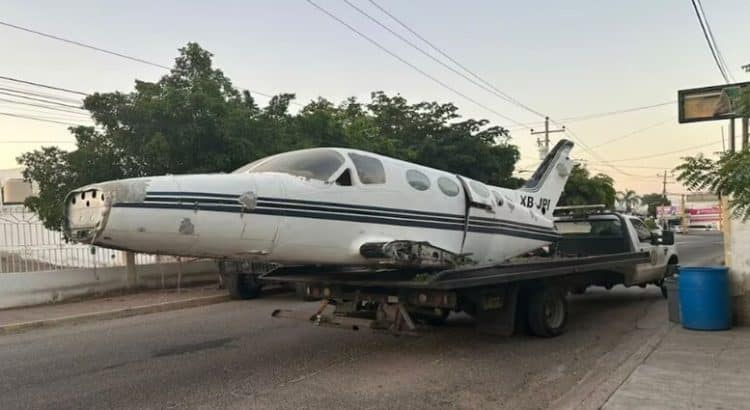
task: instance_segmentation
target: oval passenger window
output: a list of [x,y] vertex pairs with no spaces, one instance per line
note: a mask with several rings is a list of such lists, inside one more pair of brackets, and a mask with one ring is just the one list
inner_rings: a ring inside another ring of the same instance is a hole
[[444,194],[448,196],[453,197],[458,195],[460,191],[458,184],[449,178],[445,176],[438,178],[437,182],[440,189]]
[[430,188],[430,181],[428,177],[423,173],[419,171],[415,170],[408,170],[406,173],[406,177],[408,182],[413,188],[417,190],[424,191]]

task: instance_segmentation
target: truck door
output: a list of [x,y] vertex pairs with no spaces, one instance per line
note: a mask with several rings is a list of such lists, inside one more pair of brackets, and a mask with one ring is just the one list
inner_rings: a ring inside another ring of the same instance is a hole
[[650,262],[636,265],[636,274],[634,280],[637,283],[644,283],[661,279],[665,263],[665,255],[660,246],[652,244],[652,236],[650,231],[640,219],[636,218],[628,218],[634,232],[631,233],[634,242],[635,250],[641,252],[648,252],[650,256]]

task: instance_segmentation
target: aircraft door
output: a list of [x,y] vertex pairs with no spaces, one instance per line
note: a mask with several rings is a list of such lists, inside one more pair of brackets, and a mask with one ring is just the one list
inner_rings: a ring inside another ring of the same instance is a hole
[[274,211],[273,201],[284,197],[283,192],[282,179],[277,175],[266,175],[258,174],[240,194],[238,201],[242,210],[239,217],[242,228],[241,237],[243,244],[243,252],[252,255],[266,255],[272,252],[279,239],[279,226],[283,217]]
[[464,189],[466,201],[465,216],[465,227],[463,244],[461,248],[463,253],[470,253],[473,260],[482,263],[489,262],[490,249],[494,242],[492,237],[487,236],[491,234],[479,232],[476,225],[471,223],[474,218],[490,218],[494,217],[495,209],[495,202],[488,188],[482,183],[457,175]]
[[457,176],[461,183],[466,193],[468,208],[478,208],[484,210],[484,217],[491,216],[495,211],[495,206],[493,198],[488,188],[483,184],[477,181],[466,178],[461,176]]

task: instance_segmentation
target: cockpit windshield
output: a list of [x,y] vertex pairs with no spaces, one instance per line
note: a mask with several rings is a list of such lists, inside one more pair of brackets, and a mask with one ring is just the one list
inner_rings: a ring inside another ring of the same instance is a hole
[[236,173],[274,172],[285,173],[302,177],[321,180],[328,181],[337,170],[344,164],[345,160],[343,156],[334,150],[322,148],[304,150],[289,152],[256,161],[234,171]]

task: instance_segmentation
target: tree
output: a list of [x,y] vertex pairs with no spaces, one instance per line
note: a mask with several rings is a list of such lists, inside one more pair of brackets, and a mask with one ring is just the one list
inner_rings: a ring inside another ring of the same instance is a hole
[[296,96],[288,93],[273,96],[266,106],[259,106],[249,92],[236,89],[228,77],[212,65],[212,54],[193,42],[180,49],[173,68],[156,82],[136,81],[133,92],[95,93],[85,98],[83,107],[90,112],[97,127],[74,127],[70,129],[76,139],[76,150],[68,152],[55,148],[44,148],[21,155],[17,160],[25,167],[24,178],[36,181],[41,189],[39,195],[28,200],[27,205],[38,214],[48,228],[59,229],[62,221],[61,205],[67,192],[77,187],[106,180],[153,175],[216,172],[229,172],[256,159],[289,150],[321,146],[351,147],[375,152],[460,174],[495,185],[515,186],[520,182],[511,176],[520,154],[504,128],[490,125],[486,119],[461,118],[458,107],[450,103],[424,102],[410,103],[400,95],[390,96],[382,92],[374,92],[366,104],[350,98],[337,105],[322,98],[310,102],[295,114],[288,109]]
[[626,212],[631,213],[635,209],[641,204],[641,197],[637,195],[635,191],[629,189],[617,192],[617,200],[624,204],[626,208]]
[[[683,163],[676,167],[678,173],[677,180],[681,182],[691,191],[709,191],[722,197],[730,198],[729,205],[733,216],[747,220],[750,216],[750,152],[747,148],[741,151],[721,153],[717,159],[708,158],[701,154],[683,158]],[[750,88],[746,88],[740,96],[737,106],[737,110],[741,116],[750,117]]]
[[614,182],[612,178],[604,174],[598,174],[591,177],[589,171],[584,167],[579,165],[573,168],[573,169],[560,199],[557,205],[590,205],[603,204],[608,207],[613,207],[615,199],[615,193]]
[[650,193],[642,196],[642,203],[648,205],[648,216],[656,217],[657,211],[657,207],[662,206],[667,206],[671,205],[671,201],[664,196],[663,194],[659,193]]

